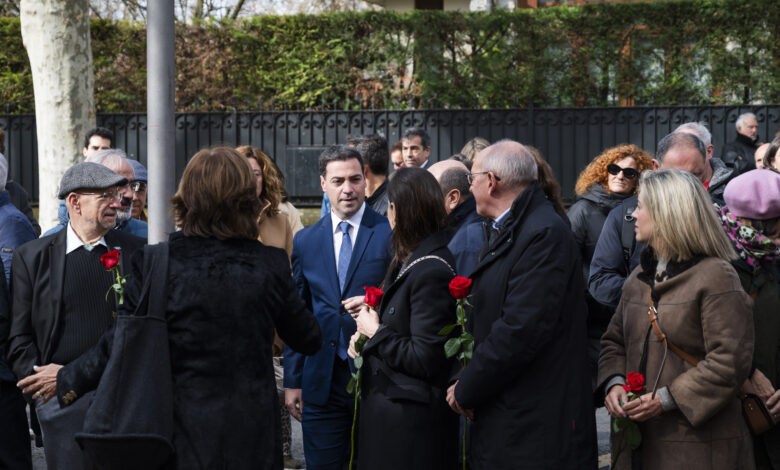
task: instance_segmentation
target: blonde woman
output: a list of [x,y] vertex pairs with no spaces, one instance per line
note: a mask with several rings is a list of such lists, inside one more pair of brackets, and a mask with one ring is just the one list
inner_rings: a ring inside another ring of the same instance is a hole
[[[683,170],[662,170],[643,173],[639,186],[639,203],[634,213],[636,238],[647,245],[639,265],[628,278],[617,310],[602,340],[598,381],[606,392],[606,407],[612,418],[627,418],[639,424],[643,443],[638,451],[618,451],[626,448],[624,433],[612,433],[612,454],[619,454],[615,469],[632,469],[632,459],[640,461],[641,468],[750,469],[754,468],[752,441],[743,418],[737,392],[749,373],[754,341],[751,302],[731,264],[736,255],[721,226],[709,196],[700,181]],[[629,401],[622,386],[629,372],[643,373],[646,387],[635,400]],[[690,357],[695,366],[670,346]],[[658,328],[651,326],[653,317]],[[666,341],[659,339],[665,333]]]

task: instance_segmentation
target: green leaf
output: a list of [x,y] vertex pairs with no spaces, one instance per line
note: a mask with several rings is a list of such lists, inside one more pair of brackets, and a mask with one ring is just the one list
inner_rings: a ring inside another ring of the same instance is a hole
[[622,431],[621,423],[621,419],[620,418],[616,418],[612,420],[612,428],[613,432],[618,433]]
[[441,329],[438,333],[438,335],[445,336],[449,335],[454,329],[454,328],[458,326],[457,324],[450,324],[452,325],[448,325]]
[[464,350],[464,354],[465,358],[469,360],[472,358],[474,350],[474,343],[475,342],[471,341],[465,345]]
[[631,421],[626,428],[627,445],[633,450],[636,449],[640,446],[642,439],[641,433],[637,424]]
[[352,394],[354,390],[356,381],[354,375],[349,381],[346,387],[346,390],[348,394]]
[[363,357],[361,356],[356,356],[353,361],[356,369],[361,369],[363,364]]
[[464,322],[465,318],[465,312],[461,303],[459,302],[457,305],[456,311],[456,315],[458,323],[458,324],[462,324]]
[[450,338],[444,345],[445,354],[447,358],[451,358],[459,352],[461,344],[460,338]]

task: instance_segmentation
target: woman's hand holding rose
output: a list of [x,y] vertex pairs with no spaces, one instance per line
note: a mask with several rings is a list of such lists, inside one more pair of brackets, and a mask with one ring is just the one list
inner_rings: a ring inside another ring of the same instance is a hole
[[360,310],[357,317],[355,319],[357,326],[357,332],[364,335],[369,338],[372,338],[379,326],[379,318],[377,313],[374,309],[370,309],[364,306]]

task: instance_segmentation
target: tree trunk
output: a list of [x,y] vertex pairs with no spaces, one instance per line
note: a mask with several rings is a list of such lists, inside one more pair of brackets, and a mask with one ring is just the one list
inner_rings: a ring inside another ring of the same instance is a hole
[[29,57],[33,79],[38,147],[40,223],[44,230],[57,224],[57,194],[60,180],[65,170],[82,159],[83,139],[87,131],[95,125],[93,71],[90,38],[88,0],[22,0],[20,11],[22,38]]

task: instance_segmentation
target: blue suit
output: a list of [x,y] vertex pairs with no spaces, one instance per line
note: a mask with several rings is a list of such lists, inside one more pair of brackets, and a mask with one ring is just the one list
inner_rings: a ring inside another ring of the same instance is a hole
[[291,257],[295,279],[302,297],[319,322],[323,339],[323,348],[314,356],[303,356],[285,347],[284,364],[284,388],[302,388],[304,448],[308,470],[341,469],[349,452],[349,433],[352,417],[352,396],[345,392],[353,365],[351,360],[343,361],[336,356],[339,342],[350,338],[356,330],[355,321],[343,309],[341,301],[351,297],[364,295],[363,286],[380,286],[392,257],[390,247],[391,230],[387,219],[366,206],[352,251],[343,292],[340,291],[335,257],[332,221],[329,214],[313,225],[300,231],[295,235]]

